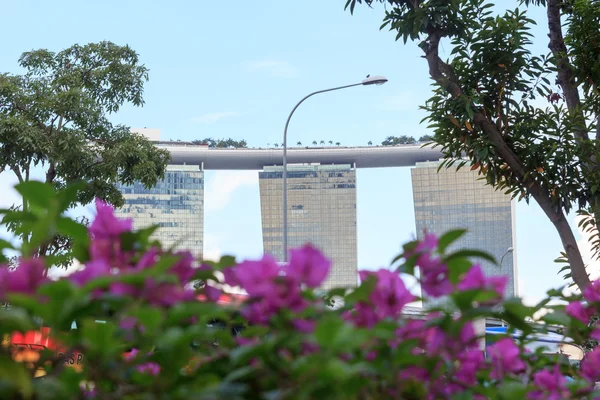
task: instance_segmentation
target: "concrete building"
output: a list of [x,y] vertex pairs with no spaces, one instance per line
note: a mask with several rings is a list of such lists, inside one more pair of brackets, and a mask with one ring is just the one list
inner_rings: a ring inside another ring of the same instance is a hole
[[174,247],[180,249],[188,249],[198,258],[202,258],[203,251],[204,174],[199,165],[169,165],[162,181],[158,182],[154,188],[147,189],[140,182],[130,186],[120,186],[119,189],[124,196],[125,202],[124,206],[116,212],[118,216],[133,219],[135,230],[155,225],[160,227],[153,237],[161,242],[164,248]]
[[[309,242],[319,248],[334,263],[328,279],[322,288],[357,286],[356,175],[356,170],[349,164],[344,165],[288,165],[288,246],[291,250]],[[262,226],[264,252],[271,254],[279,261],[283,261],[282,180],[282,166],[264,167],[259,174]]]
[[469,248],[484,251],[492,255],[498,262],[502,261],[500,266],[480,259],[485,274],[489,276],[504,275],[510,277],[506,290],[507,297],[517,295],[517,285],[515,239],[515,222],[514,203],[509,196],[485,183],[477,172],[465,167],[457,171],[455,167],[438,169],[440,161],[417,163],[415,168],[411,169],[416,227],[418,238],[422,238],[425,230],[440,235],[452,229],[463,228],[469,230],[450,250]]

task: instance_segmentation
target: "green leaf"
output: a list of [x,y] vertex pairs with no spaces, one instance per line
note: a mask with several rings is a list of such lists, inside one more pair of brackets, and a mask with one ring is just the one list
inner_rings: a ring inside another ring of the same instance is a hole
[[80,223],[70,218],[66,217],[60,217],[57,221],[56,225],[58,232],[66,236],[68,236],[76,240],[82,241],[86,242],[88,238],[88,234],[87,227]]
[[494,257],[487,253],[482,251],[474,250],[460,250],[449,255],[445,258],[446,262],[459,258],[466,258],[471,257],[484,259],[496,265],[498,265]]
[[447,247],[456,241],[468,231],[464,229],[457,229],[449,231],[442,235],[439,239],[439,243],[438,247],[440,253],[444,253]]
[[454,256],[456,257],[451,257],[445,261],[448,267],[449,273],[449,279],[451,283],[456,284],[459,282],[461,277],[472,267],[472,263],[467,259],[459,256]]
[[335,341],[337,336],[345,323],[336,315],[330,315],[320,321],[317,325],[315,329],[315,336],[318,344],[325,348],[331,347]]
[[525,399],[527,394],[527,387],[523,383],[512,381],[509,381],[502,383],[498,389],[499,399],[504,400]]
[[[31,377],[24,364],[18,363],[3,356],[0,359],[0,387],[5,386],[12,387],[25,399],[30,399],[33,395],[33,387]],[[17,395],[11,398],[18,398]]]
[[57,196],[59,201],[59,208],[61,212],[66,210],[70,208],[73,204],[77,202],[78,196],[79,193],[87,188],[87,183],[83,181],[71,182],[67,187],[66,187],[58,192]]
[[154,332],[159,330],[164,319],[162,310],[152,307],[145,307],[141,308],[138,308],[130,312],[130,315],[136,318],[141,325],[150,332]]
[[504,306],[505,313],[509,313],[523,320],[525,320],[527,317],[531,317],[534,309],[523,304],[520,298],[514,298],[508,300],[503,303],[503,308]]
[[374,289],[377,282],[377,278],[375,276],[369,275],[366,280],[362,282],[360,286],[346,296],[345,300],[346,304],[353,304],[360,301],[368,301],[369,297],[371,293]]
[[571,318],[565,313],[561,311],[555,310],[552,312],[548,313],[541,317],[542,321],[543,321],[547,324],[554,325],[567,326],[571,323]]
[[23,309],[17,308],[13,306],[13,307],[7,310],[0,311],[0,332],[5,333],[9,333],[14,331],[25,332],[34,329],[35,325],[33,321],[29,315]]
[[31,204],[36,205],[44,209],[48,209],[50,207],[52,200],[56,198],[56,193],[50,184],[48,184],[38,181],[27,181],[15,185],[15,188],[19,194],[21,194],[26,201]]
[[109,360],[121,352],[121,345],[119,336],[116,333],[116,327],[112,322],[108,321],[105,323],[98,323],[90,319],[85,319],[81,330],[84,340],[90,354],[90,358],[97,357],[100,359]]

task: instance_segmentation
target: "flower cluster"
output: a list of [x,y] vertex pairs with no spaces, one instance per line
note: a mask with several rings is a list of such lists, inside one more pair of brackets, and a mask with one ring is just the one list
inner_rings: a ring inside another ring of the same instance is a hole
[[[422,240],[406,248],[403,261],[419,270],[418,279],[424,296],[457,303],[453,312],[440,307],[422,315],[408,315],[406,306],[420,299],[406,286],[403,273],[385,268],[357,273],[361,283],[357,289],[347,289],[341,309],[329,309],[316,292],[326,281],[333,263],[311,244],[290,251],[289,263],[279,263],[269,254],[257,260],[247,260],[223,269],[223,284],[244,289],[248,298],[237,309],[247,325],[259,325],[234,339],[222,340],[224,335],[211,328],[225,321],[225,313],[216,303],[222,291],[211,283],[215,276],[212,265],[196,266],[192,253],[164,251],[152,245],[132,248],[126,238],[134,234],[131,220],[117,219],[111,207],[98,200],[96,217],[89,229],[89,258],[78,271],[66,277],[74,292],[86,294],[68,306],[72,308],[83,302],[82,309],[72,311],[77,316],[113,301],[124,309],[114,310],[114,327],[103,330],[92,324],[84,325],[84,339],[75,347],[94,348],[93,337],[103,344],[117,343],[121,360],[104,359],[96,348],[98,370],[80,380],[88,383],[79,390],[87,396],[101,398],[107,385],[97,380],[105,372],[108,382],[116,376],[113,370],[123,363],[124,377],[119,390],[152,390],[180,380],[184,372],[194,391],[207,389],[207,397],[218,397],[213,390],[224,390],[220,395],[249,387],[262,393],[273,393],[278,387],[304,390],[304,386],[312,387],[310,394],[301,393],[306,398],[327,397],[328,390],[337,390],[340,398],[421,398],[426,399],[471,398],[481,400],[495,394],[495,388],[518,387],[523,398],[531,399],[594,398],[593,386],[600,378],[600,349],[587,353],[574,379],[560,365],[539,361],[540,354],[526,354],[521,342],[508,335],[500,335],[489,344],[476,328],[486,316],[501,309],[507,281],[506,277],[486,276],[479,264],[462,263],[457,273],[435,235],[427,234]],[[15,270],[0,267],[0,298],[16,293],[38,297],[39,286],[53,284],[47,277],[45,260],[37,258],[24,258]],[[584,301],[571,302],[566,308],[567,315],[586,324],[600,307],[600,282],[593,282],[583,293]],[[190,348],[189,341],[202,351],[184,363],[179,363],[169,354]],[[192,289],[189,282],[211,276],[201,289]],[[329,377],[336,383],[324,387],[318,382]],[[600,329],[589,329],[592,338],[600,339]],[[357,387],[354,397],[343,391],[352,387]],[[208,300],[204,305],[191,300],[199,298]],[[467,302],[457,300],[464,292]],[[336,384],[346,376],[345,384]]]
[[[176,280],[148,278],[140,285],[119,282],[118,277],[136,274],[155,266],[165,253],[157,248],[151,248],[140,254],[124,248],[121,235],[131,232],[133,225],[131,219],[120,219],[115,216],[113,208],[100,200],[96,200],[97,216],[89,227],[90,241],[89,253],[90,258],[81,269],[69,275],[65,278],[80,288],[97,278],[114,277],[115,281],[106,288],[93,290],[93,298],[105,294],[121,297],[126,296],[143,299],[152,305],[168,307],[183,301],[195,300],[195,291],[185,288],[195,274],[194,258],[189,251],[183,251],[172,254],[178,259],[167,271]],[[18,267],[11,272],[7,266],[0,267],[0,296],[4,297],[6,293],[34,294],[41,285],[49,282],[46,267],[43,260],[38,258],[20,260]]]
[[[266,255],[259,261],[245,261],[231,268],[224,270],[225,281],[228,285],[242,287],[247,293],[250,299],[242,312],[249,322],[261,324],[268,323],[272,316],[284,309],[296,313],[303,311],[309,304],[302,295],[302,287],[315,288],[320,286],[328,275],[331,263],[327,258],[311,245],[306,245],[299,249],[292,250],[289,264],[284,267],[280,266],[272,256]],[[312,326],[308,321],[296,320],[295,324],[302,330],[310,330]]]

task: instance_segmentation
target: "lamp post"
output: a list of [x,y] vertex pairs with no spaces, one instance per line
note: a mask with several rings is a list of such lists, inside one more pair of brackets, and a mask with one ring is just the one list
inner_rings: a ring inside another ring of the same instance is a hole
[[326,89],[313,92],[303,98],[294,106],[287,119],[285,126],[283,140],[283,171],[282,175],[283,191],[282,195],[283,229],[283,261],[288,262],[288,234],[287,211],[287,130],[292,116],[296,110],[305,100],[314,95],[357,86],[381,85],[387,82],[387,78],[380,76],[369,77],[369,76],[359,83]]

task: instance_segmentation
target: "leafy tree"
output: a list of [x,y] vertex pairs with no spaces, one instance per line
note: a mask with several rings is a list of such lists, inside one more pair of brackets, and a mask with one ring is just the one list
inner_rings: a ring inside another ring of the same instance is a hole
[[316,146],[318,144],[317,141],[313,141],[312,144]]
[[430,135],[422,135],[418,140],[418,142],[430,142],[434,141],[434,136]]
[[369,141],[368,144],[370,146],[374,143],[371,141]]
[[341,144],[341,142],[336,142],[336,146],[340,146]]
[[[159,149],[142,136],[131,132],[128,127],[111,123],[108,117],[127,103],[142,107],[144,82],[148,80],[148,69],[139,63],[138,54],[127,46],[118,46],[108,41],[83,45],[75,45],[57,53],[42,49],[23,53],[18,62],[25,72],[21,75],[0,74],[0,171],[11,171],[21,183],[29,181],[33,168],[41,168],[45,173],[45,182],[56,188],[64,187],[69,183],[82,180],[89,183],[78,195],[77,202],[84,205],[98,197],[116,206],[123,205],[123,198],[116,186],[118,183],[129,184],[138,181],[151,188],[163,175],[170,156],[166,150]],[[54,240],[39,248],[40,255],[69,244],[56,235]],[[24,199],[21,209],[25,213],[32,204]],[[26,244],[31,233],[23,232],[21,238]],[[14,231],[15,223],[8,226]]]
[[302,146],[302,144],[299,140],[297,143],[297,146]]
[[211,148],[247,148],[247,142],[244,140],[237,141],[231,138],[226,139],[222,139],[204,138],[206,139],[192,141],[193,144],[206,145]]
[[[574,233],[566,217],[567,212],[575,211],[584,217],[583,227],[593,233],[592,243],[598,258],[600,214],[600,145],[600,63],[598,58],[600,42],[600,2],[592,0],[563,1],[559,0],[522,0],[519,8],[507,10],[500,15],[495,15],[493,4],[484,0],[460,0],[451,2],[432,0],[347,0],[346,5],[352,13],[356,3],[385,3],[386,9],[383,25],[396,33],[404,42],[415,41],[423,51],[427,69],[435,85],[433,96],[425,103],[429,125],[434,129],[435,139],[447,158],[445,165],[450,166],[466,154],[472,169],[479,171],[490,184],[519,199],[535,200],[552,223],[560,236],[570,267],[569,277],[582,289],[590,282]],[[526,15],[528,7],[545,7],[548,34],[535,39],[543,42],[543,48],[549,48],[548,54],[534,54],[532,48],[534,38],[529,31],[536,22]],[[448,60],[444,61],[439,54],[440,46],[446,42],[452,49]]]
[[278,142],[277,144],[276,142],[274,145],[275,148],[278,148],[279,146]]
[[330,140],[327,142],[331,145],[333,145],[333,141],[331,140]]
[[325,145],[325,141],[323,140],[321,140],[320,143],[320,145]]
[[382,143],[383,146],[388,146],[406,144],[413,144],[417,141],[413,138],[415,137],[403,135],[398,137],[392,136],[387,137]]

